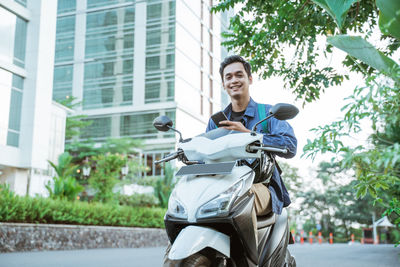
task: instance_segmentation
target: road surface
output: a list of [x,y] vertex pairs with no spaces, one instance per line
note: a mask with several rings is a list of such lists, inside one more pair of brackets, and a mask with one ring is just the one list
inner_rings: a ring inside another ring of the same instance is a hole
[[[20,267],[24,266],[35,267],[74,267],[78,266],[93,267],[153,267],[162,266],[162,259],[165,248],[141,248],[137,249],[103,249],[60,251],[35,252],[15,253],[8,253],[0,254],[0,267]],[[356,244],[352,245],[342,244],[333,244],[335,245],[323,244],[304,245],[296,244],[289,247],[296,259],[298,267],[314,267],[312,266],[334,267],[400,267],[400,247],[396,248],[392,245],[364,245]]]

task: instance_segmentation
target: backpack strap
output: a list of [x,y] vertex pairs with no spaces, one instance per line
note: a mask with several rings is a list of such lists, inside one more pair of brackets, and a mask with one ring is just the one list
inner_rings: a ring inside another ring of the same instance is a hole
[[[259,119],[261,120],[265,118],[266,118],[266,114],[265,105],[263,104],[257,104]],[[264,133],[268,133],[268,126],[267,121],[262,122],[261,124],[263,128]]]

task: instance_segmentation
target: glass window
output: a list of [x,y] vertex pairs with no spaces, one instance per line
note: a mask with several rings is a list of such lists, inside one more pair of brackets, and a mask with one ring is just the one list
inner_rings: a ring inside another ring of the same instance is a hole
[[64,65],[62,66],[55,66],[54,70],[53,91],[53,99],[56,100],[62,100],[66,98],[68,96],[72,96],[72,92],[73,70],[73,65]]
[[174,53],[175,49],[175,5],[174,1],[167,1],[154,0],[148,1],[147,10],[146,43],[146,73],[145,96],[145,103],[161,102],[174,100],[174,75],[175,57]]
[[13,74],[11,94],[10,101],[9,118],[8,122],[7,145],[18,147],[19,143],[20,123],[21,119],[22,101],[23,78],[14,74]]
[[75,31],[75,15],[71,15],[73,16],[68,16],[60,17],[57,19],[56,32],[57,35],[62,34],[70,33]]
[[97,139],[107,138],[111,136],[111,117],[101,117],[103,118],[98,118],[88,119],[93,122],[92,123],[92,124],[83,129],[81,133],[81,138],[86,139],[88,138]]
[[76,0],[58,0],[57,10],[58,14],[68,12],[75,11],[76,7]]
[[10,107],[9,122],[9,129],[17,131],[21,130],[20,129],[21,108],[22,106],[22,92],[16,90],[12,90],[11,95]]
[[8,131],[7,136],[7,145],[17,147],[19,146],[19,133],[11,132],[13,131]]
[[134,3],[134,1],[130,0],[87,0],[87,8],[93,8],[97,7],[108,6],[121,3],[125,3],[130,2]]
[[55,62],[72,61],[74,56],[74,49],[75,27],[75,15],[71,16],[67,16],[63,17],[57,19],[56,34]]
[[2,39],[0,43],[0,60],[9,63],[13,63],[18,66],[24,67],[25,57],[26,44],[27,26],[27,22],[19,17],[1,7],[0,8],[0,17],[2,18],[0,21],[0,35]]
[[[90,59],[90,62],[85,63],[84,84],[83,109],[89,109],[128,105],[132,104],[133,78],[134,25],[135,15],[134,6],[124,7],[104,10],[88,13],[87,18],[86,44],[85,51],[85,58]],[[95,5],[94,1],[89,1],[88,4]]]
[[[129,114],[124,114],[108,115],[108,116],[86,119],[92,121],[91,125],[83,129],[80,136],[83,139],[91,138],[91,139],[100,141],[108,138],[112,135],[111,126],[119,123],[119,132],[113,129],[113,133],[114,137],[118,137],[149,138],[163,138],[174,137],[175,133],[171,131],[169,132],[160,132],[156,130],[152,124],[154,119],[162,114],[164,114],[164,110],[159,112],[153,112]],[[167,111],[165,114],[175,122],[175,111]]]
[[158,77],[146,79],[145,86],[145,103],[161,102],[168,101],[173,101],[174,99],[174,76],[167,76],[163,78],[162,79],[159,75]]
[[[160,132],[156,130],[152,124],[153,120],[157,117],[161,115],[159,112],[155,113],[141,113],[129,115],[125,115],[121,116],[120,135],[125,137],[148,138],[160,138],[173,137],[175,132]],[[166,115],[175,121],[175,111],[166,112]]]
[[161,17],[162,11],[162,3],[158,3],[156,4],[148,4],[147,7],[147,20],[158,19],[162,18]]
[[15,2],[20,4],[25,7],[27,6],[27,0],[15,0]]
[[25,57],[26,44],[27,26],[27,22],[21,18],[17,17],[16,22],[15,42],[14,45],[14,62],[17,66],[24,67]]
[[146,58],[146,71],[150,71],[159,70],[160,68],[160,56],[151,56]]
[[169,150],[163,151],[154,151],[144,152],[142,156],[142,162],[148,167],[148,171],[146,172],[142,172],[142,176],[146,177],[147,176],[155,176],[164,175],[164,168],[163,164],[155,164],[154,162],[164,157],[174,151],[174,147]]

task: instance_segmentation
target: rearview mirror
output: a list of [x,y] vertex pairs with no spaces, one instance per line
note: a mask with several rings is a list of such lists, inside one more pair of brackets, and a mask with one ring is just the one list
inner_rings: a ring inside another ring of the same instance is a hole
[[269,111],[273,116],[274,117],[279,120],[288,120],[294,118],[299,112],[298,108],[293,105],[285,103],[279,103],[271,107]]
[[153,125],[157,130],[165,132],[169,130],[173,125],[173,123],[171,119],[167,116],[163,115],[164,116],[160,116],[154,119],[153,124]]

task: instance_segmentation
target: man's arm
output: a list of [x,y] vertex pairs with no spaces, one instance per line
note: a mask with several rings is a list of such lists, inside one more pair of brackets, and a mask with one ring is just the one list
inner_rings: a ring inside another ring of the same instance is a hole
[[288,154],[277,153],[275,154],[281,157],[287,158],[291,158],[296,155],[297,147],[297,140],[294,134],[293,129],[288,122],[275,119],[274,117],[269,120],[269,132],[264,135],[263,141],[264,145],[279,147],[284,147],[288,149]]
[[210,117],[206,130],[206,132],[208,132],[212,130],[217,128],[215,124],[211,118]]

